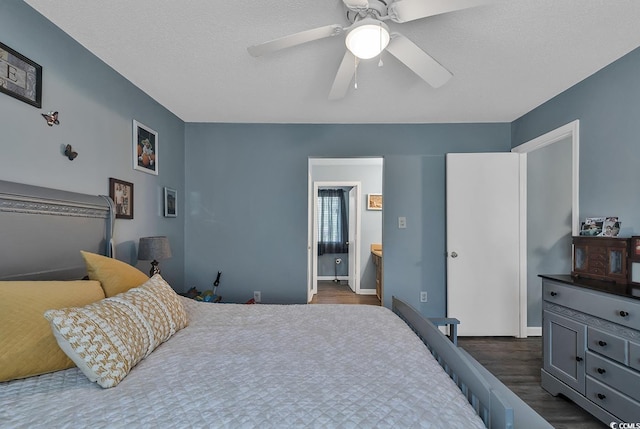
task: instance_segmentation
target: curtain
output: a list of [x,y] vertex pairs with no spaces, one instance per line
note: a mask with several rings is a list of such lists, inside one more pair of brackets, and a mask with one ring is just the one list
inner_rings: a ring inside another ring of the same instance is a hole
[[322,255],[326,253],[348,253],[348,221],[344,189],[320,189],[318,192],[318,255]]

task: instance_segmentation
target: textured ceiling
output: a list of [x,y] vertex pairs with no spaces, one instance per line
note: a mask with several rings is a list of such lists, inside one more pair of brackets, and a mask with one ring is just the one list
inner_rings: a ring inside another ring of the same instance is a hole
[[24,0],[30,5],[129,80],[186,122],[299,123],[429,123],[452,122],[510,122],[629,52],[640,45],[640,0],[499,0],[486,5],[401,24],[387,21],[391,29],[408,37],[452,72],[454,77],[440,89],[433,89],[390,55],[383,54],[384,67],[378,67],[378,59],[361,62],[357,72],[358,90],[351,88],[344,99],[330,102],[327,97],[345,50],[343,36],[311,42],[263,57],[253,58],[247,52],[246,47],[293,33],[331,24],[348,25],[342,0],[134,0],[63,0]]

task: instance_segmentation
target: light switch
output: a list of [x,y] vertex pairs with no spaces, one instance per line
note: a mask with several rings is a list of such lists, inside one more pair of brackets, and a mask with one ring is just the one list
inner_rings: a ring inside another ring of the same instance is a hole
[[398,228],[401,229],[405,229],[406,227],[406,217],[398,217]]

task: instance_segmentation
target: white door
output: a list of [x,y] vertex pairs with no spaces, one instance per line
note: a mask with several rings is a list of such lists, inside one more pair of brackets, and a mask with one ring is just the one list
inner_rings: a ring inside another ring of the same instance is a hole
[[519,155],[514,153],[476,153],[472,154],[446,154],[447,236],[447,316],[459,319],[458,334],[464,336],[519,336],[519,323],[520,289],[519,280]]
[[357,240],[356,232],[357,228],[356,229],[357,224],[356,217],[358,205],[357,204],[357,188],[354,187],[349,190],[348,208],[349,212],[349,216],[348,220],[349,224],[348,251],[348,275],[349,279],[348,282],[352,291],[356,292],[356,263],[357,255],[355,251]]

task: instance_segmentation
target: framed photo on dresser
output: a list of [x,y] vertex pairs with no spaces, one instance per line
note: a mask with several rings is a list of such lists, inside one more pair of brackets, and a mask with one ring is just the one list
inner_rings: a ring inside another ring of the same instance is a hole
[[630,249],[628,269],[629,283],[636,285],[640,285],[640,236],[632,236],[630,239]]

